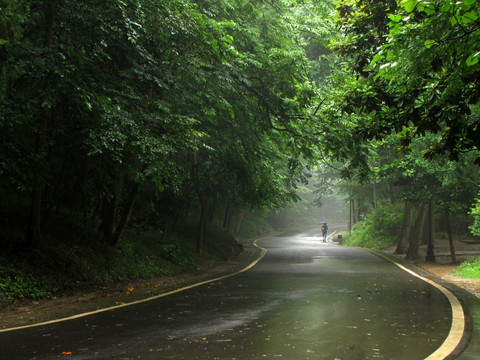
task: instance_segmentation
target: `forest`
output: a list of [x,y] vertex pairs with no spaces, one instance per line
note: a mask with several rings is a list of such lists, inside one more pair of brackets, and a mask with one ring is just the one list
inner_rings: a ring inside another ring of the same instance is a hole
[[274,214],[288,207],[310,214],[327,198],[335,195],[346,204],[356,244],[377,248],[397,243],[397,252],[416,260],[429,208],[433,208],[439,231],[469,238],[480,236],[479,152],[480,138],[480,32],[479,3],[475,0],[319,0],[197,0],[1,0],[0,11],[0,247],[0,291],[9,302],[24,298],[51,296],[61,291],[196,268],[214,256],[227,257],[242,250],[238,238],[272,231]]

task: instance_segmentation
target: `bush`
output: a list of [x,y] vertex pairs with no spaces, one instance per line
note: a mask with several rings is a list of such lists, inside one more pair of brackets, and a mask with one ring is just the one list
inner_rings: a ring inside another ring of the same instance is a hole
[[470,211],[470,216],[471,214],[474,220],[474,224],[470,226],[471,233],[475,236],[479,237],[480,235],[480,193],[479,193]]
[[401,230],[403,215],[403,205],[401,204],[392,205],[388,203],[379,205],[373,212],[366,215],[363,220],[355,224],[351,235],[345,240],[345,245],[371,248],[376,249],[388,247],[396,243],[400,234]]
[[229,258],[239,253],[239,248],[231,245],[235,238],[223,231],[214,228],[209,230],[205,243],[205,252],[201,256],[195,252],[195,241],[193,235],[183,237],[176,234],[166,238],[158,231],[151,231],[147,233],[141,233],[131,230],[126,232],[116,247],[112,247],[96,238],[89,239],[54,236],[45,236],[39,249],[29,249],[10,246],[0,257],[0,291],[9,303],[24,299],[37,299],[90,289],[97,287],[120,283],[142,278],[144,279],[198,269],[212,261]]
[[479,279],[480,279],[480,258],[475,258],[465,261],[461,264],[453,271],[454,275],[456,275],[462,278]]
[[117,247],[111,247],[101,242],[86,244],[73,244],[67,241],[61,241],[51,238],[46,239],[41,249],[24,252],[20,255],[16,253],[5,254],[0,257],[0,291],[10,303],[24,299],[37,299],[56,296],[60,293],[76,291],[123,282],[136,279],[167,275],[182,271],[199,268],[203,260],[195,254],[185,251],[175,239],[172,243],[160,243],[157,236],[142,236],[134,234],[129,234],[122,239]]
[[39,299],[45,297],[51,296],[58,290],[55,283],[46,277],[39,277],[32,273],[28,273],[22,268],[16,267],[11,265],[7,266],[0,266],[0,293],[4,294],[8,302],[27,298],[32,299]]

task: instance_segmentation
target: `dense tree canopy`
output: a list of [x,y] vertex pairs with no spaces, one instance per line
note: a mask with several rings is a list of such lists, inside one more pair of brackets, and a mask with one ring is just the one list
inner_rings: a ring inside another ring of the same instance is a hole
[[[84,217],[97,223],[105,241],[116,244],[135,209],[135,201],[151,201],[146,193],[152,192],[154,213],[164,214],[157,221],[167,223],[179,213],[171,208],[187,208],[192,200],[202,208],[198,249],[202,247],[202,234],[208,209],[217,203],[232,204],[238,207],[274,208],[295,200],[296,182],[303,180],[303,159],[314,157],[302,127],[315,100],[316,90],[309,77],[309,62],[305,51],[306,43],[296,24],[307,29],[307,21],[295,9],[296,1],[282,0],[271,2],[234,0],[225,2],[176,0],[74,1],[3,0],[1,13],[0,72],[0,139],[3,154],[0,169],[3,187],[29,199],[27,246],[37,245],[45,220],[64,207],[83,213]],[[306,34],[315,34],[314,23]],[[305,4],[302,11],[310,11]]]
[[[337,158],[344,161],[344,174],[352,178],[349,197],[354,202],[355,220],[376,205],[380,189],[388,189],[388,201],[392,203],[398,200],[406,201],[404,219],[411,218],[414,204],[422,204],[418,213],[422,214],[426,201],[433,201],[447,218],[450,212],[465,214],[472,203],[478,188],[478,167],[474,165],[479,163],[478,123],[479,117],[478,76],[480,68],[478,63],[479,5],[476,0],[458,1],[425,1],[417,0],[383,1],[344,0],[337,3],[335,22],[340,34],[331,44],[331,48],[340,60],[331,94],[321,112],[321,116],[327,116],[348,134],[344,142],[352,144],[342,153],[336,152]],[[402,233],[410,231],[408,221],[404,222]],[[423,225],[418,225],[417,234]],[[471,214],[479,213],[475,208]],[[365,190],[374,188],[367,194]]]
[[362,113],[362,118],[355,126],[355,131],[365,139],[379,138],[394,131],[402,136],[402,145],[407,148],[413,137],[422,137],[427,132],[439,133],[442,137],[427,151],[430,158],[440,153],[445,153],[456,160],[461,152],[478,150],[478,76],[479,72],[478,51],[479,22],[477,1],[415,1],[384,2],[346,1],[340,2],[337,8],[337,22],[344,35],[332,48],[342,56],[348,58],[348,74],[344,83],[343,110],[348,113]]
[[[305,172],[327,161],[339,177],[354,179],[344,187],[348,200],[361,212],[370,206],[364,193],[374,194],[373,207],[381,193],[387,193],[390,200],[421,201],[433,198],[442,206],[451,210],[468,208],[470,194],[478,192],[473,163],[479,161],[479,26],[478,1],[413,0],[387,1],[342,0],[334,5],[332,1],[258,0],[199,1],[181,0],[75,1],[3,0],[0,21],[0,95],[1,189],[20,198],[21,209],[16,209],[26,224],[25,245],[33,247],[39,243],[46,222],[64,209],[81,215],[108,244],[117,244],[130,219],[141,213],[165,230],[191,209],[198,212],[199,222],[197,249],[201,252],[205,225],[213,212],[223,209],[226,226],[234,209],[275,209],[297,200],[297,185],[308,180]],[[454,174],[462,163],[462,177]]]

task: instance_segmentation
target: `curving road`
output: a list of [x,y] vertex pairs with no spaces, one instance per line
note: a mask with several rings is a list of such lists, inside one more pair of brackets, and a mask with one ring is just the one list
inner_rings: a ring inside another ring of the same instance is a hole
[[43,360],[64,358],[73,359],[253,359],[385,359],[406,360],[425,359],[443,343],[449,332],[452,319],[450,303],[443,293],[435,287],[411,275],[389,262],[361,249],[342,247],[320,241],[320,227],[300,231],[294,231],[259,241],[258,245],[268,250],[265,257],[251,269],[238,275],[213,282],[154,300],[72,320],[14,331],[0,333],[0,353],[2,359]]

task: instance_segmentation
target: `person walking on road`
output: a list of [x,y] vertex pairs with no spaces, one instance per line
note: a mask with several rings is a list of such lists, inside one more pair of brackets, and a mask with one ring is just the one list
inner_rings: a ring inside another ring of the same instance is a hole
[[326,242],[327,237],[327,233],[328,229],[327,223],[324,223],[322,227],[323,242]]

